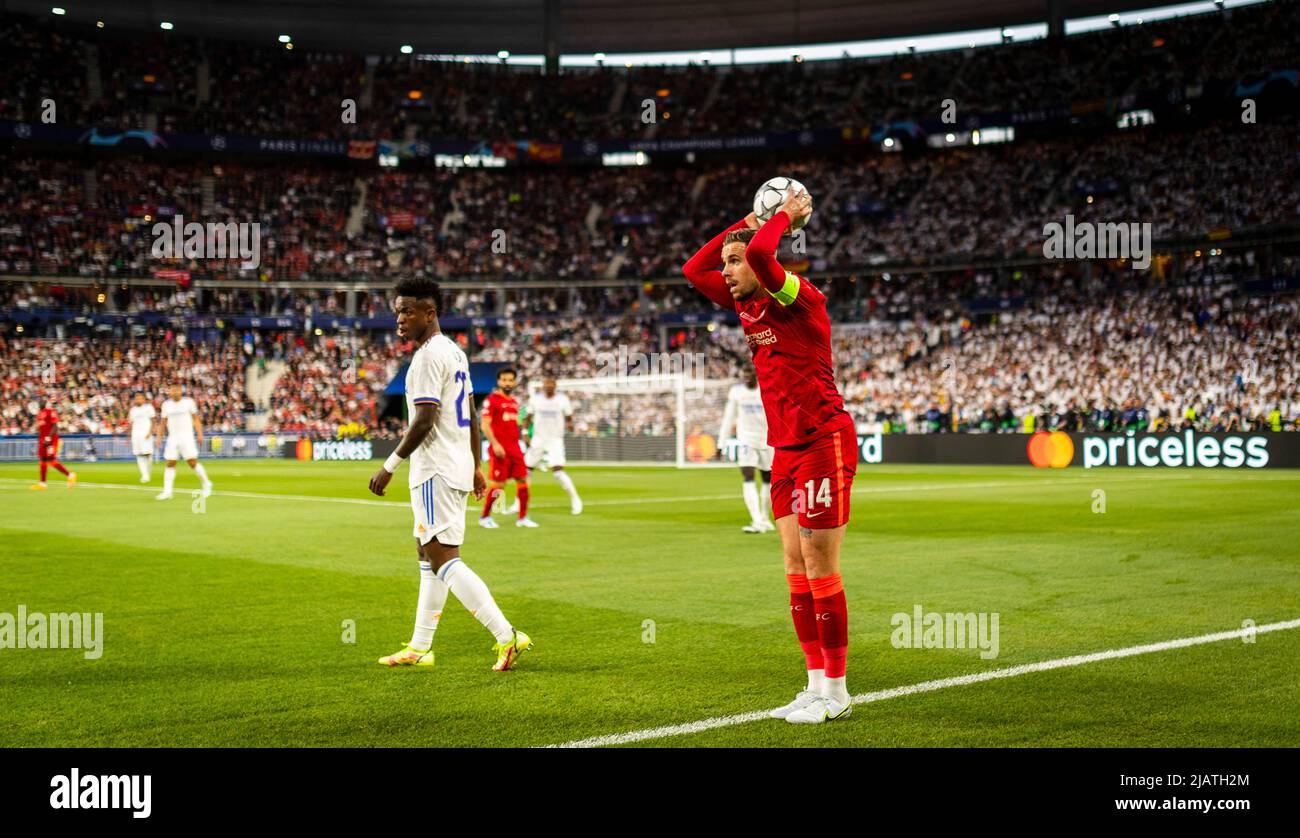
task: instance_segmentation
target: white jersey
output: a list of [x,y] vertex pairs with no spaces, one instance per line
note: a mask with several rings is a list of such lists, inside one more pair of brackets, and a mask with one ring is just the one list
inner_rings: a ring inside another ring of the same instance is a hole
[[548,397],[540,391],[529,399],[528,406],[534,418],[532,435],[533,443],[537,444],[556,439],[562,439],[565,433],[566,417],[573,416],[573,408],[567,395],[559,393],[552,397]]
[[766,447],[768,436],[767,421],[759,387],[749,388],[742,384],[735,384],[730,388],[719,435],[720,440],[727,438],[734,424],[736,431],[735,435],[742,444],[757,448]]
[[129,411],[132,439],[138,441],[144,440],[151,436],[153,427],[153,422],[157,414],[152,404],[147,403],[134,406]]
[[193,418],[198,412],[197,406],[193,399],[186,396],[177,401],[170,399],[164,400],[160,411],[166,422],[169,439],[179,442],[195,440]]
[[414,417],[418,404],[439,404],[438,418],[433,428],[410,457],[409,487],[414,488],[439,475],[451,488],[467,492],[473,491],[474,467],[470,442],[471,407],[470,400],[472,394],[468,362],[465,354],[454,342],[443,334],[438,332],[416,351],[406,373],[405,384],[408,417]]

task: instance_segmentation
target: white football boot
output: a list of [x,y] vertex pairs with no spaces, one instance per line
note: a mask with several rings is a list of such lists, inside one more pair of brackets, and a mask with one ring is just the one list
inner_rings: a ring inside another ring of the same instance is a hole
[[851,713],[852,708],[851,704],[844,704],[834,699],[818,696],[805,707],[791,712],[786,717],[787,723],[802,724],[819,724],[825,722],[848,717]]
[[793,701],[784,706],[773,709],[768,713],[769,717],[776,719],[786,719],[792,712],[806,708],[810,704],[819,697],[816,693],[809,690],[801,690],[796,695]]

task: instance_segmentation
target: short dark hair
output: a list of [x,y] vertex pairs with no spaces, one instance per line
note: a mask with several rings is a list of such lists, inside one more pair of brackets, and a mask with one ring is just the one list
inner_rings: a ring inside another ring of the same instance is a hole
[[517,372],[515,368],[508,366],[498,369],[496,376],[498,380],[504,375],[507,374],[517,375]]
[[724,246],[736,243],[741,243],[748,244],[753,238],[757,231],[747,227],[745,228],[729,231],[724,239]]
[[410,277],[397,281],[395,288],[395,296],[403,296],[431,301],[436,312],[440,314],[442,310],[441,299],[441,289],[439,283],[431,279],[425,278]]

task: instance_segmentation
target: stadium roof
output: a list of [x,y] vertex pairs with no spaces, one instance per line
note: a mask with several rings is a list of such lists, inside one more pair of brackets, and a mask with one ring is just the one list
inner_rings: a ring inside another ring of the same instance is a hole
[[[810,44],[920,35],[1040,23],[1048,19],[1046,0],[697,0],[554,0],[558,45],[560,53],[621,53],[708,49],[721,62],[729,48]],[[545,53],[547,6],[545,0],[215,0],[62,0],[67,19],[88,22],[103,20],[108,27],[157,29],[163,20],[172,23],[175,32],[274,45],[278,35],[289,34],[299,48],[350,50],[389,55],[406,43],[417,53],[494,54],[501,50],[526,54]],[[1065,19],[1160,6],[1157,0],[1062,0]],[[49,16],[51,0],[4,0],[4,9]]]

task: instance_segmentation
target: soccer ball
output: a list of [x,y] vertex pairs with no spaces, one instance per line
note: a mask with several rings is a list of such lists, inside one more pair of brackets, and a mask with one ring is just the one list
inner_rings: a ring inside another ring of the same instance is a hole
[[[753,205],[753,210],[759,222],[764,223],[771,218],[786,199],[788,190],[800,191],[806,188],[801,183],[791,178],[778,176],[770,179],[760,186],[755,195]],[[803,218],[794,220],[791,225],[793,230],[801,229],[810,218],[811,214]]]

